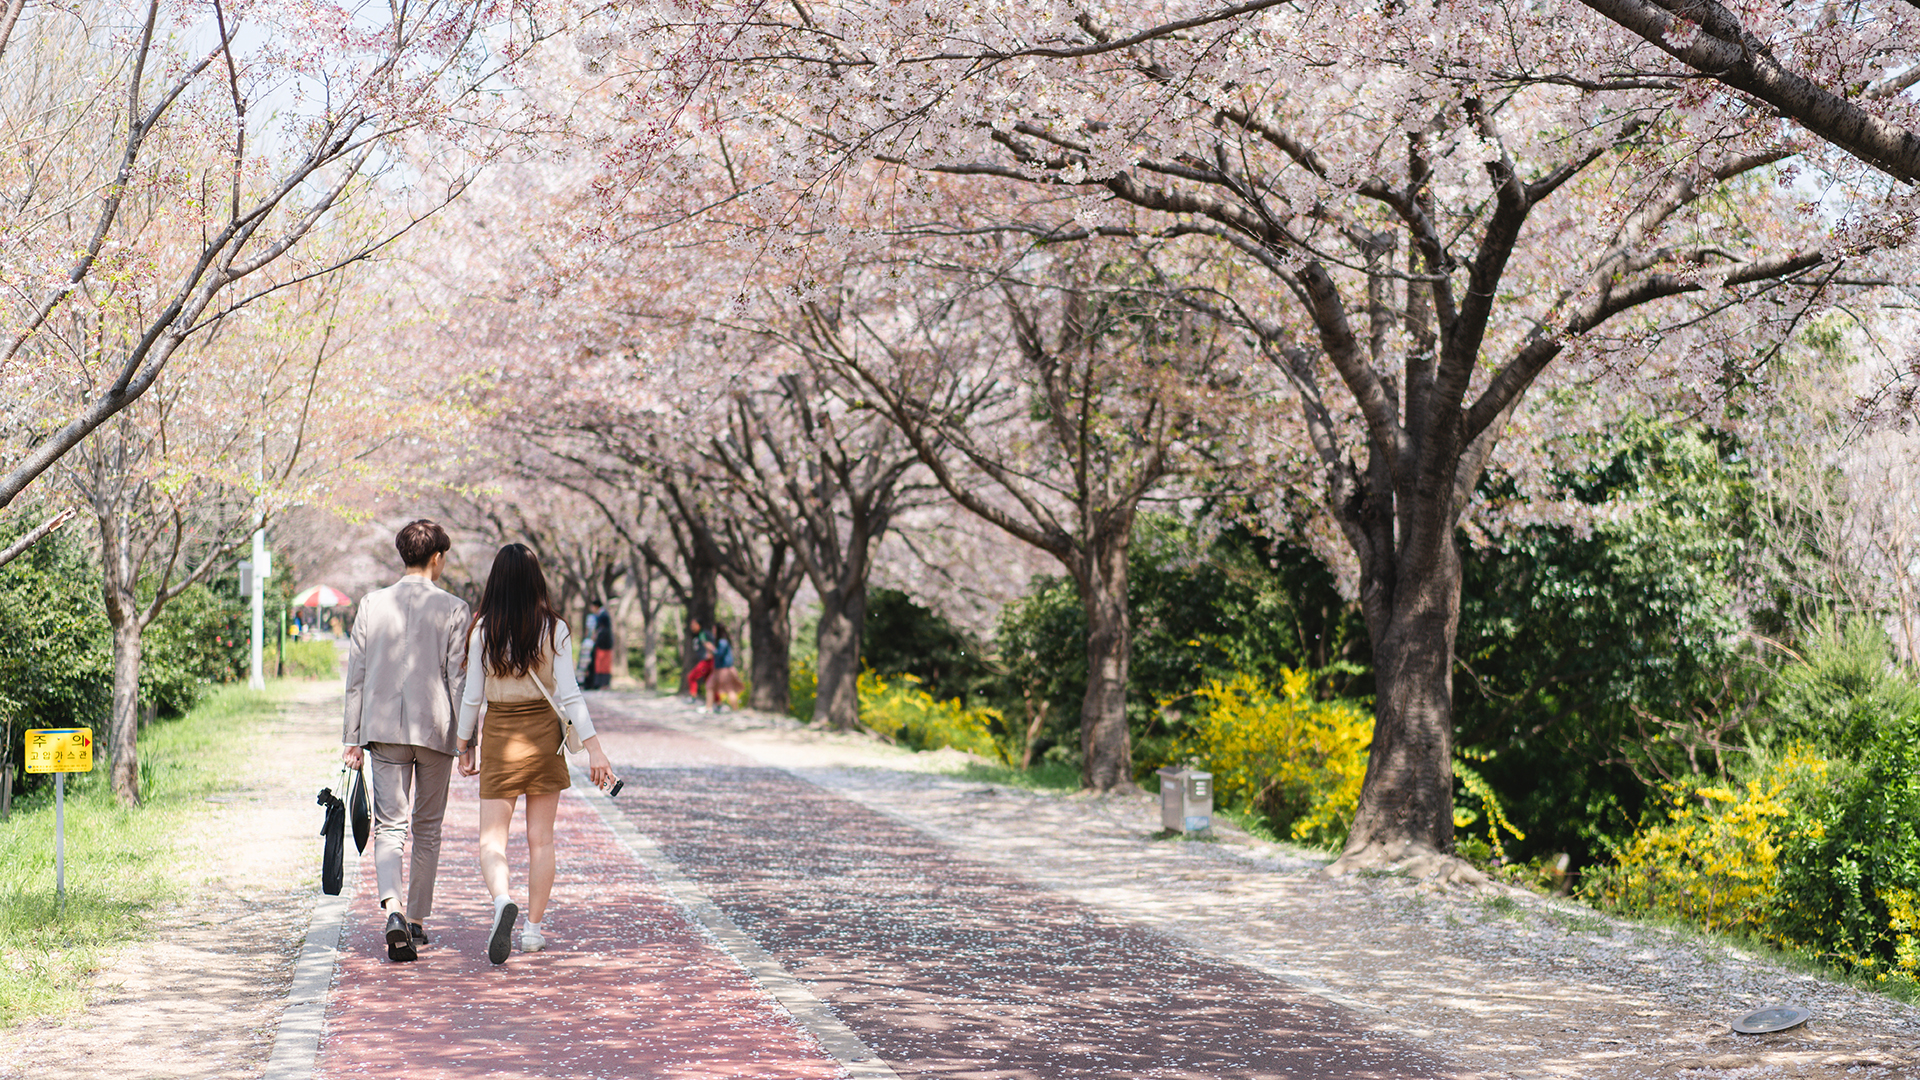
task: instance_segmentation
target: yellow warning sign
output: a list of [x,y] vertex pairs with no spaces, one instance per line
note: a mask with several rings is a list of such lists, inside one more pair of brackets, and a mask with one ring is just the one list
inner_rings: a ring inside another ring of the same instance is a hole
[[65,729],[30,729],[25,732],[25,770],[30,773],[89,772],[93,769],[93,739],[91,729],[85,728]]

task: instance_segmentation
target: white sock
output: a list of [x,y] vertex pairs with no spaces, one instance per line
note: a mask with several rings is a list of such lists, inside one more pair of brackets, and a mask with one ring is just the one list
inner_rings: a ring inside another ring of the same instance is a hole
[[527,929],[544,937],[542,924],[536,922],[528,921],[525,925]]
[[496,917],[498,917],[508,904],[512,903],[510,896],[503,894],[493,898]]

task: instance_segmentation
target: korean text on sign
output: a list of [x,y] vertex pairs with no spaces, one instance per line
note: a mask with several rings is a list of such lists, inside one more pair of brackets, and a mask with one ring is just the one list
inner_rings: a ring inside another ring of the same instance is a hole
[[30,773],[89,772],[93,769],[93,739],[91,729],[85,728],[64,729],[30,729],[25,732],[25,770]]

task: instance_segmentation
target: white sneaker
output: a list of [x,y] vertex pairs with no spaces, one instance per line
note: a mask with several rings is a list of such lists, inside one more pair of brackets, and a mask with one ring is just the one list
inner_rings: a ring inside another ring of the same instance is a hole
[[522,928],[520,940],[522,953],[532,953],[542,951],[547,943],[539,924],[528,923]]

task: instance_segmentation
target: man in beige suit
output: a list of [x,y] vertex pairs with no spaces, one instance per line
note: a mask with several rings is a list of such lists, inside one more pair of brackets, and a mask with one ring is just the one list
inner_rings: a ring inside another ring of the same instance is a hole
[[[356,769],[370,756],[375,863],[389,956],[392,961],[415,961],[418,947],[428,943],[423,924],[431,912],[447,793],[456,753],[455,709],[464,688],[465,637],[470,613],[469,604],[436,586],[451,542],[445,530],[430,520],[414,520],[400,531],[395,541],[407,573],[395,584],[368,594],[360,601],[351,634],[347,665],[343,759]],[[399,906],[403,842],[411,829],[412,849],[405,908]]]

